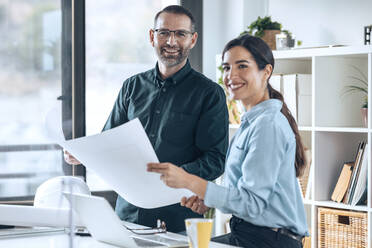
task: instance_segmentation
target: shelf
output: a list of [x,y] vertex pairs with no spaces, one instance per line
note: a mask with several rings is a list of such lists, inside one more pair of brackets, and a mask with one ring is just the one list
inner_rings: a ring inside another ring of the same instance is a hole
[[315,131],[328,132],[338,132],[355,133],[368,133],[368,128],[350,127],[315,127],[314,129]]
[[370,209],[366,206],[353,206],[341,203],[339,203],[331,201],[314,201],[314,205],[321,207],[328,207],[342,209],[351,210],[368,212],[369,210]]
[[313,130],[311,126],[299,126],[298,129],[300,131],[312,131]]
[[297,49],[277,51],[273,51],[275,59],[299,59],[297,58],[309,59],[314,56],[329,56],[348,55],[356,57],[360,54],[366,54],[372,52],[372,46],[345,46],[343,47],[339,47],[309,48]]

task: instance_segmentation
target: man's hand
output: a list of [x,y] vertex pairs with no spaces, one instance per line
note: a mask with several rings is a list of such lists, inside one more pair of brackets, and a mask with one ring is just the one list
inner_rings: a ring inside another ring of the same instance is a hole
[[191,198],[183,197],[181,200],[181,206],[184,206],[191,209],[192,211],[197,213],[201,215],[208,211],[210,208],[205,205],[203,200],[201,200],[198,196],[194,195],[194,196],[189,197]]
[[185,171],[181,168],[173,164],[169,163],[151,163],[147,164],[147,171],[161,174],[160,180],[161,179],[168,186],[174,188],[187,188],[188,184],[188,180],[187,180],[190,175],[190,174]]
[[78,165],[82,163],[79,161],[68,152],[69,151],[63,150],[64,152],[64,159],[66,162],[67,163],[71,165]]

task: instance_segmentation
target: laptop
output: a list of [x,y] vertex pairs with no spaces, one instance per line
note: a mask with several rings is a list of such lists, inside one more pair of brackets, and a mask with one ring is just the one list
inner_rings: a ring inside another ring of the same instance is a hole
[[173,239],[161,234],[145,235],[136,235],[125,228],[122,222],[105,199],[101,197],[91,196],[79,194],[74,194],[64,193],[65,197],[70,201],[72,207],[79,216],[79,218],[88,230],[92,236],[94,238],[99,241],[123,247],[188,247],[188,242],[185,240]]

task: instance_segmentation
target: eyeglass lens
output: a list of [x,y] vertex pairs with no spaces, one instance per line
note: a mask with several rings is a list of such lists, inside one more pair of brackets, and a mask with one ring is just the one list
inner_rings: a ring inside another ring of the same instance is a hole
[[153,30],[158,33],[157,34],[158,38],[163,39],[168,39],[170,37],[171,33],[174,33],[175,38],[181,40],[186,39],[189,34],[192,34],[192,32],[185,30],[176,30],[158,29]]

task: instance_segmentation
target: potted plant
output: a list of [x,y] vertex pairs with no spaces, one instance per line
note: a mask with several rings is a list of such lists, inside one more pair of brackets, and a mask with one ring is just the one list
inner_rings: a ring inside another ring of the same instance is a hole
[[229,117],[229,124],[240,124],[240,121],[241,111],[239,110],[237,102],[230,97],[229,92],[226,87],[224,83],[222,78],[223,72],[222,66],[219,66],[218,68],[220,72],[220,76],[218,79],[218,84],[222,86],[225,92],[226,96],[226,101],[228,109]]
[[354,84],[348,85],[345,88],[345,92],[343,93],[361,93],[363,97],[363,102],[361,108],[362,119],[363,121],[364,127],[368,127],[368,80],[366,76],[359,68],[355,66],[350,66],[360,75],[356,76],[348,76],[348,77],[351,81]]
[[276,50],[275,36],[281,32],[282,25],[278,22],[274,22],[271,20],[271,16],[267,16],[262,18],[260,17],[255,21],[250,24],[247,28],[248,28],[248,30],[241,33],[242,34],[240,35],[249,33],[250,34],[263,39],[269,46],[272,50]]

